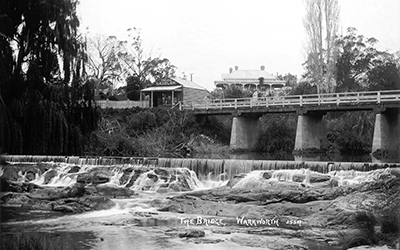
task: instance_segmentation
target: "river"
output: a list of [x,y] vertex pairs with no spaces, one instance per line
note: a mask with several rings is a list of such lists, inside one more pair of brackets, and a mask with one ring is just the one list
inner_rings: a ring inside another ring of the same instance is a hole
[[[327,176],[336,176],[340,187],[373,180],[374,172],[385,166],[384,164],[352,163],[338,163],[318,161],[314,162],[277,161],[255,160],[266,156],[250,154],[237,154],[228,159],[179,159],[84,157],[9,156],[10,165],[0,167],[0,175],[6,174],[7,168],[20,166],[21,162],[27,162],[18,173],[17,181],[33,183],[44,188],[68,187],[76,184],[79,176],[101,170],[107,181],[96,186],[126,188],[135,191],[135,196],[128,198],[111,198],[115,205],[110,209],[80,213],[64,214],[52,211],[34,210],[19,206],[1,206],[2,233],[33,232],[49,233],[56,235],[65,249],[169,249],[173,250],[188,249],[274,249],[255,244],[256,238],[251,243],[242,243],[255,235],[249,235],[246,228],[238,225],[234,213],[230,214],[222,212],[216,217],[208,212],[195,213],[176,211],[160,211],[158,204],[192,192],[223,187],[236,176],[249,174],[249,179],[238,183],[237,187],[244,187],[250,183],[257,183],[268,171],[272,171],[271,180],[282,182],[294,183],[295,176],[306,176],[302,183],[310,185],[306,180],[312,174],[323,173]],[[299,242],[308,249],[336,249],[321,241],[289,237],[295,247]],[[187,224],[182,219],[198,221],[198,217],[225,220],[224,225]],[[190,227],[203,231],[206,236],[196,239],[177,237],[181,232]],[[286,238],[282,232],[282,237],[275,236],[271,241],[276,242]],[[217,206],[209,211],[224,211]],[[45,171],[39,169],[43,165],[49,164]],[[218,203],[223,209],[229,203]],[[155,171],[162,168],[165,172]],[[249,157],[253,160],[243,160]],[[135,173],[140,173],[134,179]]]

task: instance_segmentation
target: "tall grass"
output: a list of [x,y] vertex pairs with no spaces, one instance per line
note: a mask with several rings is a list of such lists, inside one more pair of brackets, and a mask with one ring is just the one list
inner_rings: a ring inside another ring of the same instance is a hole
[[340,245],[345,249],[358,246],[365,245],[387,245],[391,247],[396,247],[396,245],[400,244],[400,213],[399,206],[395,206],[386,210],[382,213],[378,215],[374,215],[371,211],[360,211],[355,214],[354,219],[354,223],[355,229],[357,229],[354,233],[350,234],[339,233],[340,241]]
[[29,233],[7,234],[0,234],[0,249],[5,250],[62,250],[67,249],[66,243],[63,238],[53,234],[47,233],[42,233],[36,232],[34,233]]

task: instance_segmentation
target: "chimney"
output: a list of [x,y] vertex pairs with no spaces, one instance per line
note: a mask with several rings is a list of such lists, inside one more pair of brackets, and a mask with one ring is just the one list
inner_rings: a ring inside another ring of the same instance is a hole
[[238,66],[235,66],[235,70],[237,71],[239,69]]
[[229,73],[232,73],[233,72],[233,68],[231,66],[229,69]]
[[263,71],[265,70],[265,66],[263,65],[259,68]]

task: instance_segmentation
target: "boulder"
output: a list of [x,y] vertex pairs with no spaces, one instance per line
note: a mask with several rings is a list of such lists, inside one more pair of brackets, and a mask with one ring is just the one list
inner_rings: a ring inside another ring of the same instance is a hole
[[53,211],[57,211],[67,213],[78,212],[73,207],[66,205],[54,205],[52,209]]
[[70,173],[75,173],[79,172],[80,168],[79,166],[75,166],[71,167],[71,169],[67,172]]
[[50,170],[45,173],[44,174],[44,183],[42,184],[46,184],[50,183],[50,182],[54,177],[58,175],[58,171],[54,169],[52,169]]

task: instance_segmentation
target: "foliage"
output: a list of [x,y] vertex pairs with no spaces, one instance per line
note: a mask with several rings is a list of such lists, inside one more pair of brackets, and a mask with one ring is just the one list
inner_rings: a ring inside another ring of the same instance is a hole
[[218,99],[233,98],[242,98],[251,97],[253,93],[252,91],[244,89],[243,87],[234,85],[230,85],[222,89],[217,89],[212,92],[213,97]]
[[37,1],[31,0],[23,2],[7,0],[0,3],[0,16],[2,25],[0,27],[0,122],[0,146],[4,152],[16,154],[80,154],[83,134],[88,133],[96,127],[98,114],[93,101],[94,91],[94,82],[89,80],[85,81],[80,77],[84,70],[85,56],[83,43],[79,39],[77,32],[79,23],[76,13],[77,0],[49,1]]
[[295,86],[297,83],[298,82],[297,77],[296,75],[293,75],[289,73],[284,74],[286,75],[280,75],[280,73],[277,77],[278,80],[282,80],[285,81],[285,86],[288,87]]
[[118,52],[118,58],[123,72],[126,77],[131,76],[135,77],[140,83],[142,89],[148,86],[150,82],[157,83],[166,78],[174,76],[176,67],[171,64],[169,60],[165,58],[153,57],[149,54],[146,54],[143,48],[141,35],[139,29],[133,28],[127,29],[128,33],[129,41],[119,41]]
[[338,58],[336,64],[336,68],[337,92],[345,92],[369,90],[379,90],[398,89],[400,86],[400,69],[398,66],[398,60],[392,54],[377,50],[375,46],[378,40],[374,38],[366,38],[362,35],[356,35],[356,28],[347,28],[347,34],[336,39],[336,43],[338,47]]
[[149,84],[146,80],[146,82],[143,86],[139,79],[139,78],[132,76],[128,76],[126,80],[127,84],[126,91],[128,100],[136,100],[134,101],[140,100],[140,92],[143,87],[148,84]]
[[228,116],[222,116],[208,116],[206,122],[201,127],[201,133],[207,136],[213,140],[216,141],[229,145],[230,141],[232,121],[232,117]]
[[[393,247],[398,243],[398,237],[400,233],[400,216],[399,211],[397,206],[396,208],[386,211],[382,214],[377,216],[370,211],[364,211],[366,210],[358,211],[354,216],[354,225],[357,230],[354,234],[339,234],[340,238],[340,245],[345,249],[346,249],[363,245],[381,245],[386,244]],[[380,227],[380,230],[375,229]]]
[[311,85],[310,82],[306,81],[301,81],[301,82],[294,86],[293,85],[291,92],[290,90],[290,95],[302,95],[315,94],[317,93],[317,89],[316,85]]
[[47,233],[28,233],[8,234],[2,233],[0,243],[0,248],[6,250],[56,250],[68,249],[68,248],[64,241],[62,237],[57,237],[54,235]]
[[328,133],[327,136],[329,141],[337,146],[342,153],[350,154],[369,153],[372,144],[374,120],[374,116],[372,112],[363,111],[363,112],[350,112],[331,114],[327,120],[327,129]]
[[[121,118],[125,111],[105,111],[112,114],[105,114],[97,132],[93,135],[89,144],[86,148],[86,154],[137,156],[164,156],[181,157],[185,156],[185,150],[192,134],[198,134],[200,130],[199,125],[196,123],[195,116],[189,112],[183,112],[176,110],[172,110],[157,108],[143,110],[145,109],[135,109],[127,110],[127,114],[125,118]],[[92,147],[93,143],[97,146]],[[115,117],[118,117],[118,121]]]
[[294,150],[294,144],[296,129],[296,119],[294,116],[283,114],[279,115],[265,115],[261,118],[263,131],[259,141],[259,150],[265,152],[290,151]]

